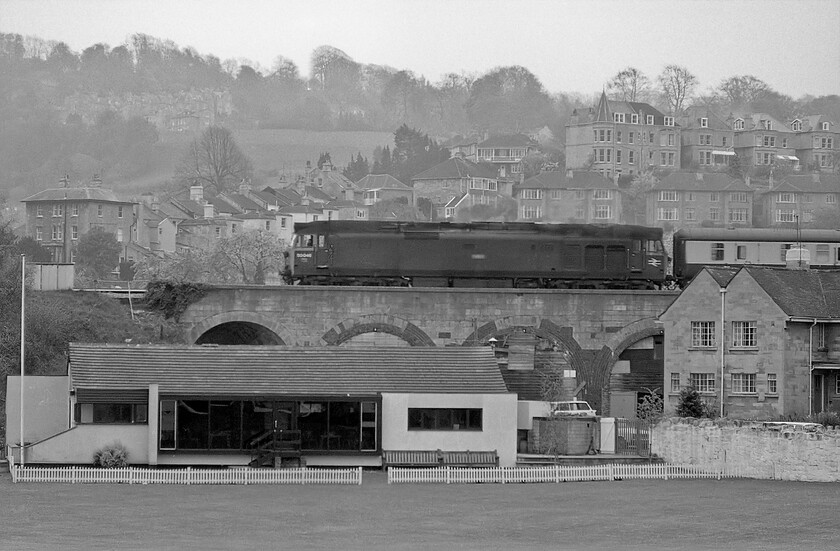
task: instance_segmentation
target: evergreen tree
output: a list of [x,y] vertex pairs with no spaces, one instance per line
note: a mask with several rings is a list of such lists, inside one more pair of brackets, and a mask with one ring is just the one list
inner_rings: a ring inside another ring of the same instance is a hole
[[320,153],[319,158],[317,162],[317,165],[318,169],[322,169],[324,165],[324,164],[328,163],[332,164],[332,163],[329,152],[324,152]]
[[351,155],[350,163],[345,168],[343,171],[343,175],[352,181],[357,182],[370,173],[368,161],[366,158],[362,157],[360,151],[355,158]]

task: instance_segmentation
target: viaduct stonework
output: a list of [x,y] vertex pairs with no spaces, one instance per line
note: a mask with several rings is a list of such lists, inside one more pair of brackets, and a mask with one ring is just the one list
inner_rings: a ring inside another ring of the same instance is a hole
[[[622,352],[639,341],[663,333],[655,318],[679,295],[677,291],[495,289],[411,288],[285,286],[219,286],[211,289],[204,298],[188,307],[180,319],[188,343],[211,344],[270,344],[304,346],[337,346],[362,343],[374,337],[391,339],[386,344],[418,346],[483,346],[517,332],[525,331],[549,342],[555,350],[565,352],[571,368],[577,370],[578,382],[586,382],[583,396],[595,404],[601,404],[602,394],[607,391],[613,366]],[[609,407],[606,399],[603,408]]]

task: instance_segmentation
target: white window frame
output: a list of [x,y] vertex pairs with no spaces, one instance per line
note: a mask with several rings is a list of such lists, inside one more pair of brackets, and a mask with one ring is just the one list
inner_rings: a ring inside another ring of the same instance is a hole
[[71,240],[77,240],[79,236],[78,226],[76,225],[72,225],[71,228]]
[[[774,394],[772,395],[778,394],[778,382],[776,373],[767,373],[767,394]],[[840,377],[838,377],[837,380],[840,381]]]
[[675,207],[661,207],[657,209],[657,220],[662,221],[679,221],[679,210]]
[[779,192],[777,196],[777,203],[782,203],[791,204],[795,203],[795,194],[791,192]]
[[745,126],[745,124],[744,119],[739,119],[734,120],[733,126],[734,130],[744,130]]
[[734,394],[756,394],[756,373],[731,373],[731,392]]
[[675,190],[660,190],[658,200],[664,202],[675,202],[679,201],[679,192]]
[[639,122],[639,115],[637,114],[631,114],[631,124],[638,124]]
[[527,188],[522,190],[521,199],[526,200],[542,200],[542,189]]
[[690,373],[689,381],[691,386],[700,393],[714,393],[716,390],[716,384],[715,373]]
[[732,321],[732,348],[757,348],[757,321]]
[[672,116],[665,116],[664,119],[664,126],[674,127],[674,117]]
[[691,348],[716,348],[716,323],[713,321],[691,321]]
[[672,372],[670,375],[670,392],[675,393],[680,392],[681,388],[680,379],[680,372]]
[[744,223],[748,221],[749,212],[747,208],[731,208],[729,211],[729,221],[731,222]]
[[612,220],[612,206],[609,204],[596,204],[594,208],[594,219],[599,220]]
[[646,124],[649,125],[653,125],[654,123],[654,116],[652,115],[647,115],[646,118]]
[[614,113],[614,122],[617,123],[624,123],[625,121],[625,114],[623,113]]
[[703,117],[701,118],[700,119],[700,127],[703,128],[708,128],[708,118],[704,117]]
[[612,194],[612,190],[608,189],[593,189],[593,199],[598,200],[610,200],[613,198]]

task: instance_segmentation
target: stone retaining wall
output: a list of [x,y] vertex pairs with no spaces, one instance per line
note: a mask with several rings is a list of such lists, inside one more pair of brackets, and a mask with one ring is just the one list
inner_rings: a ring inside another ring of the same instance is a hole
[[751,478],[802,481],[840,482],[840,427],[829,428],[809,423],[775,423],[723,420],[670,418],[660,422],[652,428],[651,442],[652,452],[670,463],[703,464],[708,465],[723,464],[740,470],[744,475]]

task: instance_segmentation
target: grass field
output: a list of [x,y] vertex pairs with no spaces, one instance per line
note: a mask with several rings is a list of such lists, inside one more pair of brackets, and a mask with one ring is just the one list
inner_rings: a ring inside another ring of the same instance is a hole
[[0,515],[0,549],[181,549],[594,549],[837,549],[840,545],[840,532],[837,527],[840,493],[838,485],[745,480],[641,481],[516,485],[387,485],[381,472],[366,473],[363,486],[159,486],[12,484],[8,473],[0,478],[3,511]]

